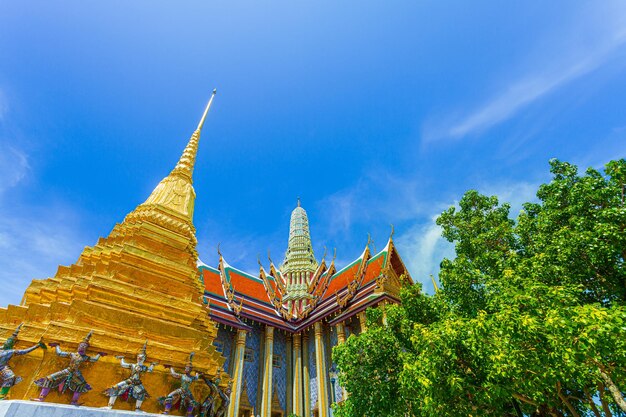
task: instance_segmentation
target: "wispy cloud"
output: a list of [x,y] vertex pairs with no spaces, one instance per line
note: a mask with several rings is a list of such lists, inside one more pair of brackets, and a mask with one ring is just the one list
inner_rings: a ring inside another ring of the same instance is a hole
[[8,111],[9,107],[8,105],[8,101],[4,92],[0,89],[0,122],[4,120],[5,116]]
[[274,263],[278,265],[282,262],[288,238],[288,223],[285,229],[278,230],[265,234],[251,234],[233,233],[234,228],[211,219],[206,219],[197,226],[198,245],[201,261],[216,268],[219,258],[217,251],[218,245],[225,260],[232,266],[256,276],[259,270],[258,259],[267,267],[269,266],[268,257],[268,251]]
[[29,170],[29,165],[27,155],[22,151],[7,144],[0,143],[0,200],[5,191],[17,185],[21,181],[23,180]]
[[497,196],[500,203],[509,203],[511,207],[510,217],[515,218],[517,217],[524,203],[537,201],[536,193],[540,184],[526,181],[510,182],[502,181],[504,182],[486,183],[481,185],[476,189],[481,193],[490,196],[494,195]]
[[[407,229],[397,237],[396,242],[399,250],[412,276],[417,282],[421,282],[425,291],[432,294],[434,289],[429,275],[433,275],[436,280],[439,273],[439,265],[444,258],[451,258],[455,257],[454,246],[441,236],[442,230],[436,223],[436,219],[444,208],[457,205],[457,202],[436,204],[437,207],[429,218],[416,217],[413,221],[413,225]],[[501,203],[508,203],[512,206],[510,215],[513,219],[518,215],[523,203],[537,200],[535,195],[539,184],[527,182],[502,182],[498,183],[485,183],[476,188],[484,195],[496,195]]]
[[445,258],[454,258],[454,246],[445,240],[441,235],[441,229],[435,222],[437,216],[433,216],[430,220],[424,223],[417,223],[396,238],[396,244],[401,255],[414,280],[421,283],[425,291],[432,294],[434,290],[430,276],[437,277],[439,270],[439,264]]
[[605,164],[611,160],[626,158],[626,126],[621,126],[612,129],[605,137],[596,139],[590,149],[571,162],[576,163],[581,171],[588,167],[592,167],[597,170],[604,170]]
[[47,207],[44,214],[40,212],[31,216],[16,216],[14,212],[9,213],[4,209],[0,208],[0,264],[2,268],[0,279],[3,285],[3,290],[0,294],[0,306],[19,303],[24,291],[32,279],[41,279],[54,275],[58,265],[69,264],[76,261],[87,239],[76,228],[76,216],[72,211],[59,207]]
[[0,281],[4,287],[0,295],[0,306],[19,303],[24,291],[32,279],[49,277],[55,273],[58,265],[74,263],[86,241],[79,228],[80,220],[75,211],[58,203],[48,204],[44,207],[21,207],[19,203],[5,204],[3,197],[10,193],[28,177],[30,171],[27,154],[20,149],[4,144],[0,144],[0,266]]
[[[505,84],[501,91],[488,99],[480,105],[458,117],[452,116],[444,116],[435,121],[428,121],[423,128],[423,144],[443,140],[460,139],[470,135],[483,132],[496,125],[515,116],[522,109],[578,79],[596,70],[608,62],[626,43],[626,5],[622,2],[605,2],[601,4],[593,3],[594,10],[581,10],[571,27],[559,28],[558,41],[551,42],[551,47],[545,49],[541,57],[532,56],[527,58],[538,65],[527,65],[533,68],[524,75],[513,78]],[[591,41],[583,44],[576,35],[581,32],[587,33]]]
[[431,209],[426,201],[420,200],[420,182],[416,179],[398,176],[386,171],[381,170],[375,173],[369,173],[363,176],[354,186],[339,191],[324,198],[318,205],[322,218],[329,219],[326,229],[326,234],[330,236],[346,233],[355,223],[369,223],[374,219],[388,219],[396,222],[408,220]]

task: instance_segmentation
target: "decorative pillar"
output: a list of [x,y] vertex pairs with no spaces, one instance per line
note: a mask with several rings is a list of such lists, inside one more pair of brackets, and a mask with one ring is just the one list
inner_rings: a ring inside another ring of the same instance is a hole
[[316,322],[314,325],[315,340],[316,356],[316,364],[318,388],[318,403],[319,417],[329,417],[329,405],[327,383],[327,366],[324,349],[323,338],[322,340],[323,332],[322,323]]
[[273,366],[273,346],[274,328],[270,326],[265,326],[265,355],[263,380],[262,391],[262,396],[261,417],[271,417],[272,399],[272,394],[273,390],[272,386],[273,378],[272,380]]
[[239,407],[241,394],[243,375],[244,358],[246,337],[246,330],[238,330],[236,340],[236,348],[234,360],[234,370],[232,376],[233,384],[228,413],[228,417],[237,417],[239,413]]
[[303,402],[302,395],[303,391],[302,382],[302,361],[301,338],[301,334],[294,334],[293,337],[294,370],[293,383],[293,413],[299,416],[303,416]]
[[383,315],[382,319],[383,325],[387,326],[387,313],[386,311],[387,307],[387,303],[384,299],[379,305],[381,308]]
[[366,319],[366,315],[365,311],[361,311],[363,312],[358,313],[358,317],[360,325],[360,330],[361,332],[365,332],[367,329]]
[[[337,336],[338,345],[345,343],[346,339],[345,335],[345,331],[344,324],[341,322],[334,325],[336,326]],[[342,387],[341,386],[342,396],[342,401],[344,401],[347,397],[347,391]]]
[[344,324],[341,322],[336,324],[337,338],[338,344],[340,344],[345,343],[346,339],[345,334]]
[[286,338],[286,365],[287,363],[286,374],[286,411],[287,415],[293,408],[293,401],[292,394],[289,394],[289,389],[292,389],[293,385],[292,383],[293,371],[293,359],[292,340],[292,336],[290,332]]
[[308,334],[304,333],[302,338],[303,363],[303,370],[304,392],[304,417],[311,417],[311,395],[310,386],[309,363],[309,354],[308,341],[309,339]]

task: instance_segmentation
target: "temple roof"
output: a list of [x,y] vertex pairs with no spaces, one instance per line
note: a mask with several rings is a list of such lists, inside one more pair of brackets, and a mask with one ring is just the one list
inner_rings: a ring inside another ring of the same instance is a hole
[[330,323],[345,319],[384,299],[398,302],[400,287],[404,284],[413,284],[412,280],[390,237],[384,249],[372,256],[368,244],[359,257],[341,269],[337,271],[333,259],[328,266],[324,258],[312,274],[306,290],[309,295],[309,302],[304,309],[297,311],[284,300],[287,284],[283,275],[270,261],[269,272],[261,265],[258,277],[230,266],[221,254],[217,269],[199,262],[201,278],[205,286],[205,301],[209,304],[210,314],[215,321],[236,328],[249,329],[252,322],[262,323],[291,332],[298,332],[310,326],[317,321],[324,320]]

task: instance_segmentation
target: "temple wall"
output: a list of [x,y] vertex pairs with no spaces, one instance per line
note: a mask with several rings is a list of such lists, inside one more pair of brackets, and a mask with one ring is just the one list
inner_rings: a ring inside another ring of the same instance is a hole
[[274,349],[273,353],[275,358],[276,367],[274,365],[272,379],[273,377],[273,386],[277,393],[281,409],[284,411],[286,410],[287,382],[287,351],[286,336],[284,332],[278,330],[274,332]]
[[219,323],[218,328],[218,333],[214,343],[218,352],[221,348],[225,361],[222,368],[224,372],[231,374],[232,372],[232,358],[234,354],[235,340],[237,331],[233,328],[229,328]]
[[[250,405],[256,413],[257,407],[257,398],[259,382],[262,377],[260,373],[261,365],[263,360],[261,356],[261,348],[263,332],[261,325],[255,323],[252,324],[253,330],[248,333],[246,339],[246,348],[244,358],[243,376],[246,388],[246,392]],[[242,402],[240,407],[248,406]]]

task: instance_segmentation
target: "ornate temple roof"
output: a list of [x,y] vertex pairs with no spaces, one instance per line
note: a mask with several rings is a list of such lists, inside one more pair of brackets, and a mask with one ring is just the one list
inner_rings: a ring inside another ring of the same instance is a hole
[[[328,266],[325,259],[318,263],[301,264],[303,258],[314,259],[312,249],[303,251],[302,248],[311,247],[306,212],[299,205],[292,214],[290,227],[289,248],[293,248],[291,239],[300,238],[297,244],[299,252],[287,250],[286,261],[296,260],[300,263],[298,268],[278,268],[270,261],[269,272],[261,265],[258,277],[235,268],[228,264],[221,253],[217,269],[201,263],[199,268],[205,287],[205,300],[209,307],[211,317],[217,322],[236,328],[249,329],[252,322],[262,323],[290,332],[298,332],[321,320],[325,320],[332,324],[340,320],[344,320],[385,299],[397,302],[401,285],[413,282],[390,237],[384,249],[372,256],[368,243],[360,256],[340,270],[336,270],[334,258]],[[308,273],[306,281],[299,283],[302,303],[296,303],[290,292],[290,274],[303,272],[306,268]]]

